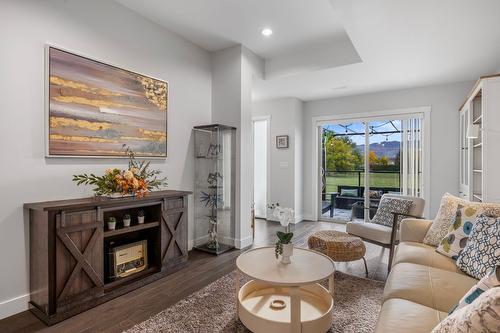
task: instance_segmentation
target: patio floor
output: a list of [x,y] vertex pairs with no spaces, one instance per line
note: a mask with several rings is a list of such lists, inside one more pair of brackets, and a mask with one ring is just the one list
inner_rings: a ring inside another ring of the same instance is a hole
[[344,209],[334,208],[334,213],[332,218],[330,218],[330,213],[329,211],[321,215],[323,216],[320,216],[324,219],[330,220],[330,219],[335,221],[346,222],[351,221],[351,217],[352,213],[351,209]]

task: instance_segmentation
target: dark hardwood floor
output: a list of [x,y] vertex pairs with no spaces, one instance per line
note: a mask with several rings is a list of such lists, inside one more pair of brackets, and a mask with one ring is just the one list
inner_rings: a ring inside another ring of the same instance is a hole
[[[143,321],[235,269],[235,259],[242,251],[234,250],[218,256],[214,256],[198,251],[190,251],[188,265],[180,271],[94,308],[64,321],[49,328],[28,311],[0,320],[0,332],[99,332],[121,332]],[[387,253],[380,247],[367,243],[367,260],[371,278],[385,280],[387,273]],[[345,230],[345,225],[326,222],[303,222],[291,227],[294,233],[294,243],[298,246],[307,247],[307,238],[313,231],[328,229]],[[279,223],[262,220],[257,220],[254,247],[273,244],[276,231],[281,229]],[[362,261],[349,263],[337,263],[337,269],[354,275],[364,277],[364,270]]]

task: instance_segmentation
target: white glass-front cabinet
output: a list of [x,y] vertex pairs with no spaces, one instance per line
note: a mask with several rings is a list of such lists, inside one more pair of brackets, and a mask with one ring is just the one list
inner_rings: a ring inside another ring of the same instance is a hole
[[[460,111],[460,185],[459,189],[461,198],[477,202],[500,202],[500,175],[499,171],[500,161],[500,74],[482,78],[477,82]],[[471,138],[467,137],[467,128],[471,129]]]
[[463,107],[460,112],[460,168],[460,179],[459,196],[467,200],[470,200],[471,193],[470,192],[470,164],[470,148],[471,140],[467,138],[467,129],[471,119],[470,108],[470,104],[466,103]]

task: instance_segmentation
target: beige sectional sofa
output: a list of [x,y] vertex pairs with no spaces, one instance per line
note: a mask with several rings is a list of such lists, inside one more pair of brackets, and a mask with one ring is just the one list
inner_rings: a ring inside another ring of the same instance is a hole
[[429,333],[439,322],[445,318],[450,310],[472,286],[476,284],[477,280],[460,271],[453,260],[436,252],[434,247],[421,243],[432,221],[428,220],[406,219],[401,222],[400,237],[400,243],[396,249],[392,268],[387,280],[383,297],[383,305],[378,320],[375,332],[380,333],[406,332],[411,333]]

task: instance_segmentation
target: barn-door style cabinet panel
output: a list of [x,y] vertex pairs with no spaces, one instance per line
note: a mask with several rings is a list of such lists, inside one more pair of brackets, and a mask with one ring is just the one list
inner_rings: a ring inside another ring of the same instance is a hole
[[151,193],[145,198],[127,198],[114,199],[94,197],[90,198],[34,203],[24,205],[30,221],[30,308],[33,313],[49,325],[53,324],[155,280],[182,267],[187,261],[188,255],[187,222],[188,202],[187,197],[191,192],[179,191],[160,191]]

